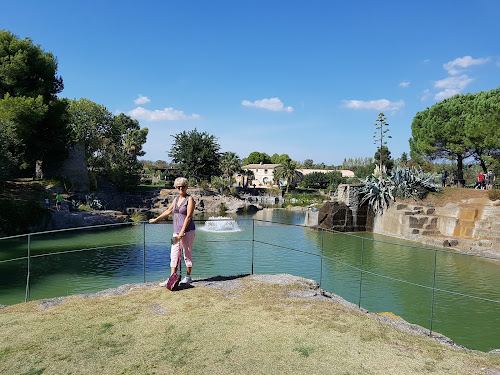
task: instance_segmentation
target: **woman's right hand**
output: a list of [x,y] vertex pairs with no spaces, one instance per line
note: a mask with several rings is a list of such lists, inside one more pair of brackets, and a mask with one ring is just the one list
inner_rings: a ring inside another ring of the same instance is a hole
[[154,219],[150,219],[149,222],[150,223],[154,223],[158,220],[155,218]]

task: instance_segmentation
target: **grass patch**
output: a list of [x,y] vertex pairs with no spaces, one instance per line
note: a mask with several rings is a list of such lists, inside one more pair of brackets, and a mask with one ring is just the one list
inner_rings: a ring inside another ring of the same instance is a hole
[[[306,300],[288,297],[288,291],[305,288],[299,284],[289,285],[273,285],[259,282],[248,277],[240,279],[242,287],[233,291],[209,289],[197,286],[172,293],[164,288],[134,289],[123,295],[96,298],[68,297],[65,302],[42,311],[36,301],[7,307],[0,311],[2,338],[0,342],[0,373],[11,374],[35,373],[60,374],[167,374],[178,373],[203,374],[418,374],[431,372],[435,374],[483,374],[500,370],[500,356],[475,352],[468,352],[441,345],[432,339],[399,331],[392,327],[380,323],[367,314],[329,301]],[[158,313],[158,305],[167,313]]]

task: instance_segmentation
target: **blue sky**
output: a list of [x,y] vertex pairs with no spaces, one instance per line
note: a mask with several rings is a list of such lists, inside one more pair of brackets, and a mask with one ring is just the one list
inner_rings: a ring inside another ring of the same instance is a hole
[[149,129],[145,160],[167,160],[173,134],[196,128],[216,136],[223,151],[234,151],[242,158],[254,151],[287,154],[295,160],[313,159],[315,163],[341,164],[344,158],[373,157],[377,147],[373,143],[374,124],[380,112],[385,113],[392,138],[387,142],[394,158],[409,150],[408,140],[411,136],[411,122],[416,113],[453,94],[483,91],[500,86],[499,0],[342,1],[133,1],[1,1],[0,29],[7,29],[22,38],[29,37],[37,44],[57,57],[65,88],[59,96],[73,99],[86,98],[103,105],[115,114],[123,112],[140,121],[141,126]]

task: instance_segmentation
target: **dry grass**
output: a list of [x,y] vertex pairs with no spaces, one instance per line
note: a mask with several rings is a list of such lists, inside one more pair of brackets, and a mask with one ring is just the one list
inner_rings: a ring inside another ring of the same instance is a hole
[[484,190],[478,190],[467,188],[462,188],[446,187],[441,189],[441,191],[437,193],[430,192],[423,200],[417,203],[425,205],[430,204],[434,206],[443,206],[449,203],[458,203],[464,200],[475,199],[479,198],[484,199],[488,202],[488,192]]
[[262,283],[248,278],[241,279],[241,288],[234,290],[217,290],[198,286],[172,293],[164,288],[135,289],[124,295],[99,298],[68,297],[64,303],[45,309],[36,302],[11,306],[0,311],[0,327],[2,334],[0,345],[0,374],[169,374],[178,373],[201,374],[432,374],[494,374],[500,371],[500,355],[468,352],[442,345],[429,338],[403,332],[377,321],[365,313],[331,302],[290,298],[287,292],[305,288],[298,284],[283,286]]

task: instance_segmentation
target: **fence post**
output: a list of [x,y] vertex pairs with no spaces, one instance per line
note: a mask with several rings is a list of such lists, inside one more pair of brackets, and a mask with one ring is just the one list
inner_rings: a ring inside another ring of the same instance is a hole
[[144,284],[146,281],[146,243],[145,239],[146,235],[146,230],[145,232],[146,225],[144,221],[143,226],[143,272]]
[[323,265],[324,247],[324,231],[322,227],[321,229],[321,255],[320,272],[320,281],[319,285],[321,288],[322,282],[322,275]]
[[362,290],[362,282],[363,268],[363,264],[364,246],[364,238],[362,238],[361,258],[360,271],[360,281],[359,294],[359,298],[358,307],[361,308]]
[[433,311],[434,307],[435,291],[436,274],[437,258],[437,250],[435,250],[434,263],[433,283],[432,292],[431,312],[430,325],[429,336],[432,337],[433,323]]
[[31,261],[30,252],[30,244],[31,238],[30,234],[28,234],[28,238],[27,257],[27,276],[26,285],[25,302],[28,302],[30,299],[30,259]]
[[252,256],[251,271],[252,276],[254,273],[254,250],[255,232],[255,219],[252,219]]

